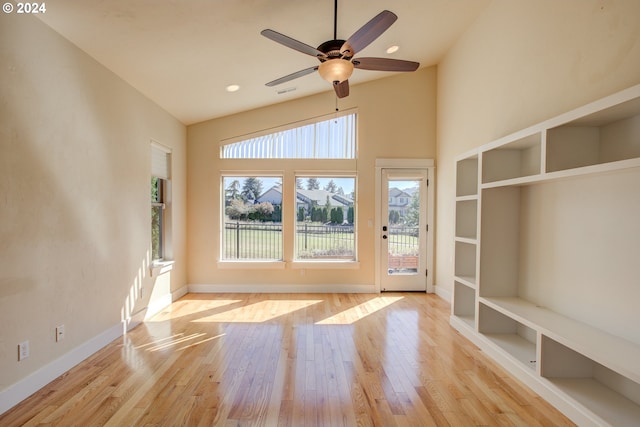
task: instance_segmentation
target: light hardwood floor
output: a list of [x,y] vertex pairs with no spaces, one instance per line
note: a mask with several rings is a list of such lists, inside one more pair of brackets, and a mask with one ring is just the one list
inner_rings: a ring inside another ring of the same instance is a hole
[[115,341],[2,416],[1,426],[383,426],[565,426],[573,424],[539,397],[512,378],[448,325],[450,304],[436,296],[419,293],[385,293],[380,295],[362,294],[190,294],[175,302],[171,307]]

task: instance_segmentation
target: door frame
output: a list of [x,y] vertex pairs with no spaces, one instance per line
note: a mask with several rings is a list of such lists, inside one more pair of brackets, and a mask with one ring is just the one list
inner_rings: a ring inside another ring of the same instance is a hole
[[376,159],[375,164],[375,216],[374,223],[375,253],[375,287],[377,292],[381,293],[381,236],[382,220],[381,216],[382,206],[381,194],[382,190],[382,170],[385,169],[421,169],[427,171],[428,186],[427,187],[427,224],[429,228],[427,234],[426,248],[427,252],[426,262],[426,266],[428,273],[426,277],[426,293],[434,293],[433,279],[434,275],[433,267],[434,253],[434,239],[433,237],[435,229],[434,225],[435,201],[434,193],[435,187],[435,163],[433,159]]

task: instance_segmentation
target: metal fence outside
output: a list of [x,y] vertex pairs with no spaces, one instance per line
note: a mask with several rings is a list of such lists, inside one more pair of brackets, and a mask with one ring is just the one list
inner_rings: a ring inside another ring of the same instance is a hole
[[[278,260],[282,259],[282,223],[266,223],[226,222],[224,226],[223,247],[222,259],[245,259]],[[312,259],[317,258],[355,258],[355,242],[353,225],[343,225],[339,226],[303,223],[297,223],[296,228],[296,258]]]
[[[278,223],[244,222],[225,222],[224,229],[222,259],[229,260],[238,259],[279,260],[283,259],[282,224]],[[353,225],[328,225],[304,223],[296,223],[296,258],[303,259],[318,259],[322,258],[337,259],[355,259],[355,237]],[[391,226],[389,233],[389,253],[401,255],[418,255],[418,227],[400,226]]]
[[418,226],[393,225],[389,227],[388,240],[388,253],[396,255],[418,255],[419,241],[418,239],[419,235],[419,231]]

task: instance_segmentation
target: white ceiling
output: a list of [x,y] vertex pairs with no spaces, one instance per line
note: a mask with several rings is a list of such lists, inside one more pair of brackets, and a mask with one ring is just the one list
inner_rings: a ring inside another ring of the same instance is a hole
[[[42,20],[185,124],[189,124],[324,91],[333,91],[331,85],[314,73],[275,87],[265,87],[266,82],[319,63],[315,58],[287,48],[260,35],[261,30],[269,28],[315,47],[333,38],[334,1],[327,0],[55,0],[47,3],[46,13],[39,15]],[[338,39],[345,39],[385,8],[393,12],[400,17],[387,31],[357,56],[376,56],[419,61],[422,67],[437,64],[447,50],[491,0],[341,0],[338,6]],[[356,70],[350,80],[351,86],[364,81],[385,77],[391,73]],[[241,85],[239,92],[227,93],[224,88],[231,84]],[[391,55],[385,52],[390,45],[399,45],[399,51]],[[282,89],[293,89],[289,92],[278,94]]]

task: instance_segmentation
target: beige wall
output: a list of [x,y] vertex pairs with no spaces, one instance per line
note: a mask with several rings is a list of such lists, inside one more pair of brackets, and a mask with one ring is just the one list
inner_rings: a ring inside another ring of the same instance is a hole
[[505,135],[640,82],[640,3],[636,0],[545,0],[527,1],[495,0],[448,53],[438,68],[438,176],[436,262],[436,286],[450,292],[452,285],[454,186],[454,158],[461,153]]
[[[150,238],[149,179],[150,175],[150,139],[173,148],[173,243],[176,267],[171,273],[171,288],[176,289],[185,285],[186,209],[186,128],[180,123],[34,17],[0,14],[0,205],[0,392],[107,330],[117,328],[122,319],[144,307],[148,301],[154,284],[148,273]],[[30,340],[31,356],[26,361],[17,362],[17,344],[24,340]],[[66,339],[55,343],[55,327],[61,324],[66,326]]]
[[188,152],[189,284],[255,285],[258,291],[261,284],[303,284],[300,288],[303,292],[305,284],[374,284],[374,257],[375,237],[373,228],[367,225],[370,218],[373,222],[375,194],[374,182],[375,172],[374,166],[376,158],[435,158],[435,142],[436,68],[430,67],[414,73],[395,76],[351,87],[351,95],[339,102],[339,109],[358,108],[358,159],[354,166],[357,170],[358,181],[357,196],[357,219],[359,226],[359,252],[360,268],[356,270],[308,270],[303,273],[288,266],[283,270],[237,270],[219,269],[216,263],[219,256],[220,190],[220,170],[232,170],[238,167],[250,167],[259,170],[276,170],[298,171],[316,169],[311,163],[303,162],[268,161],[262,162],[220,161],[219,156],[220,141],[230,138],[330,113],[335,112],[335,95],[329,92],[190,126],[188,130]]

